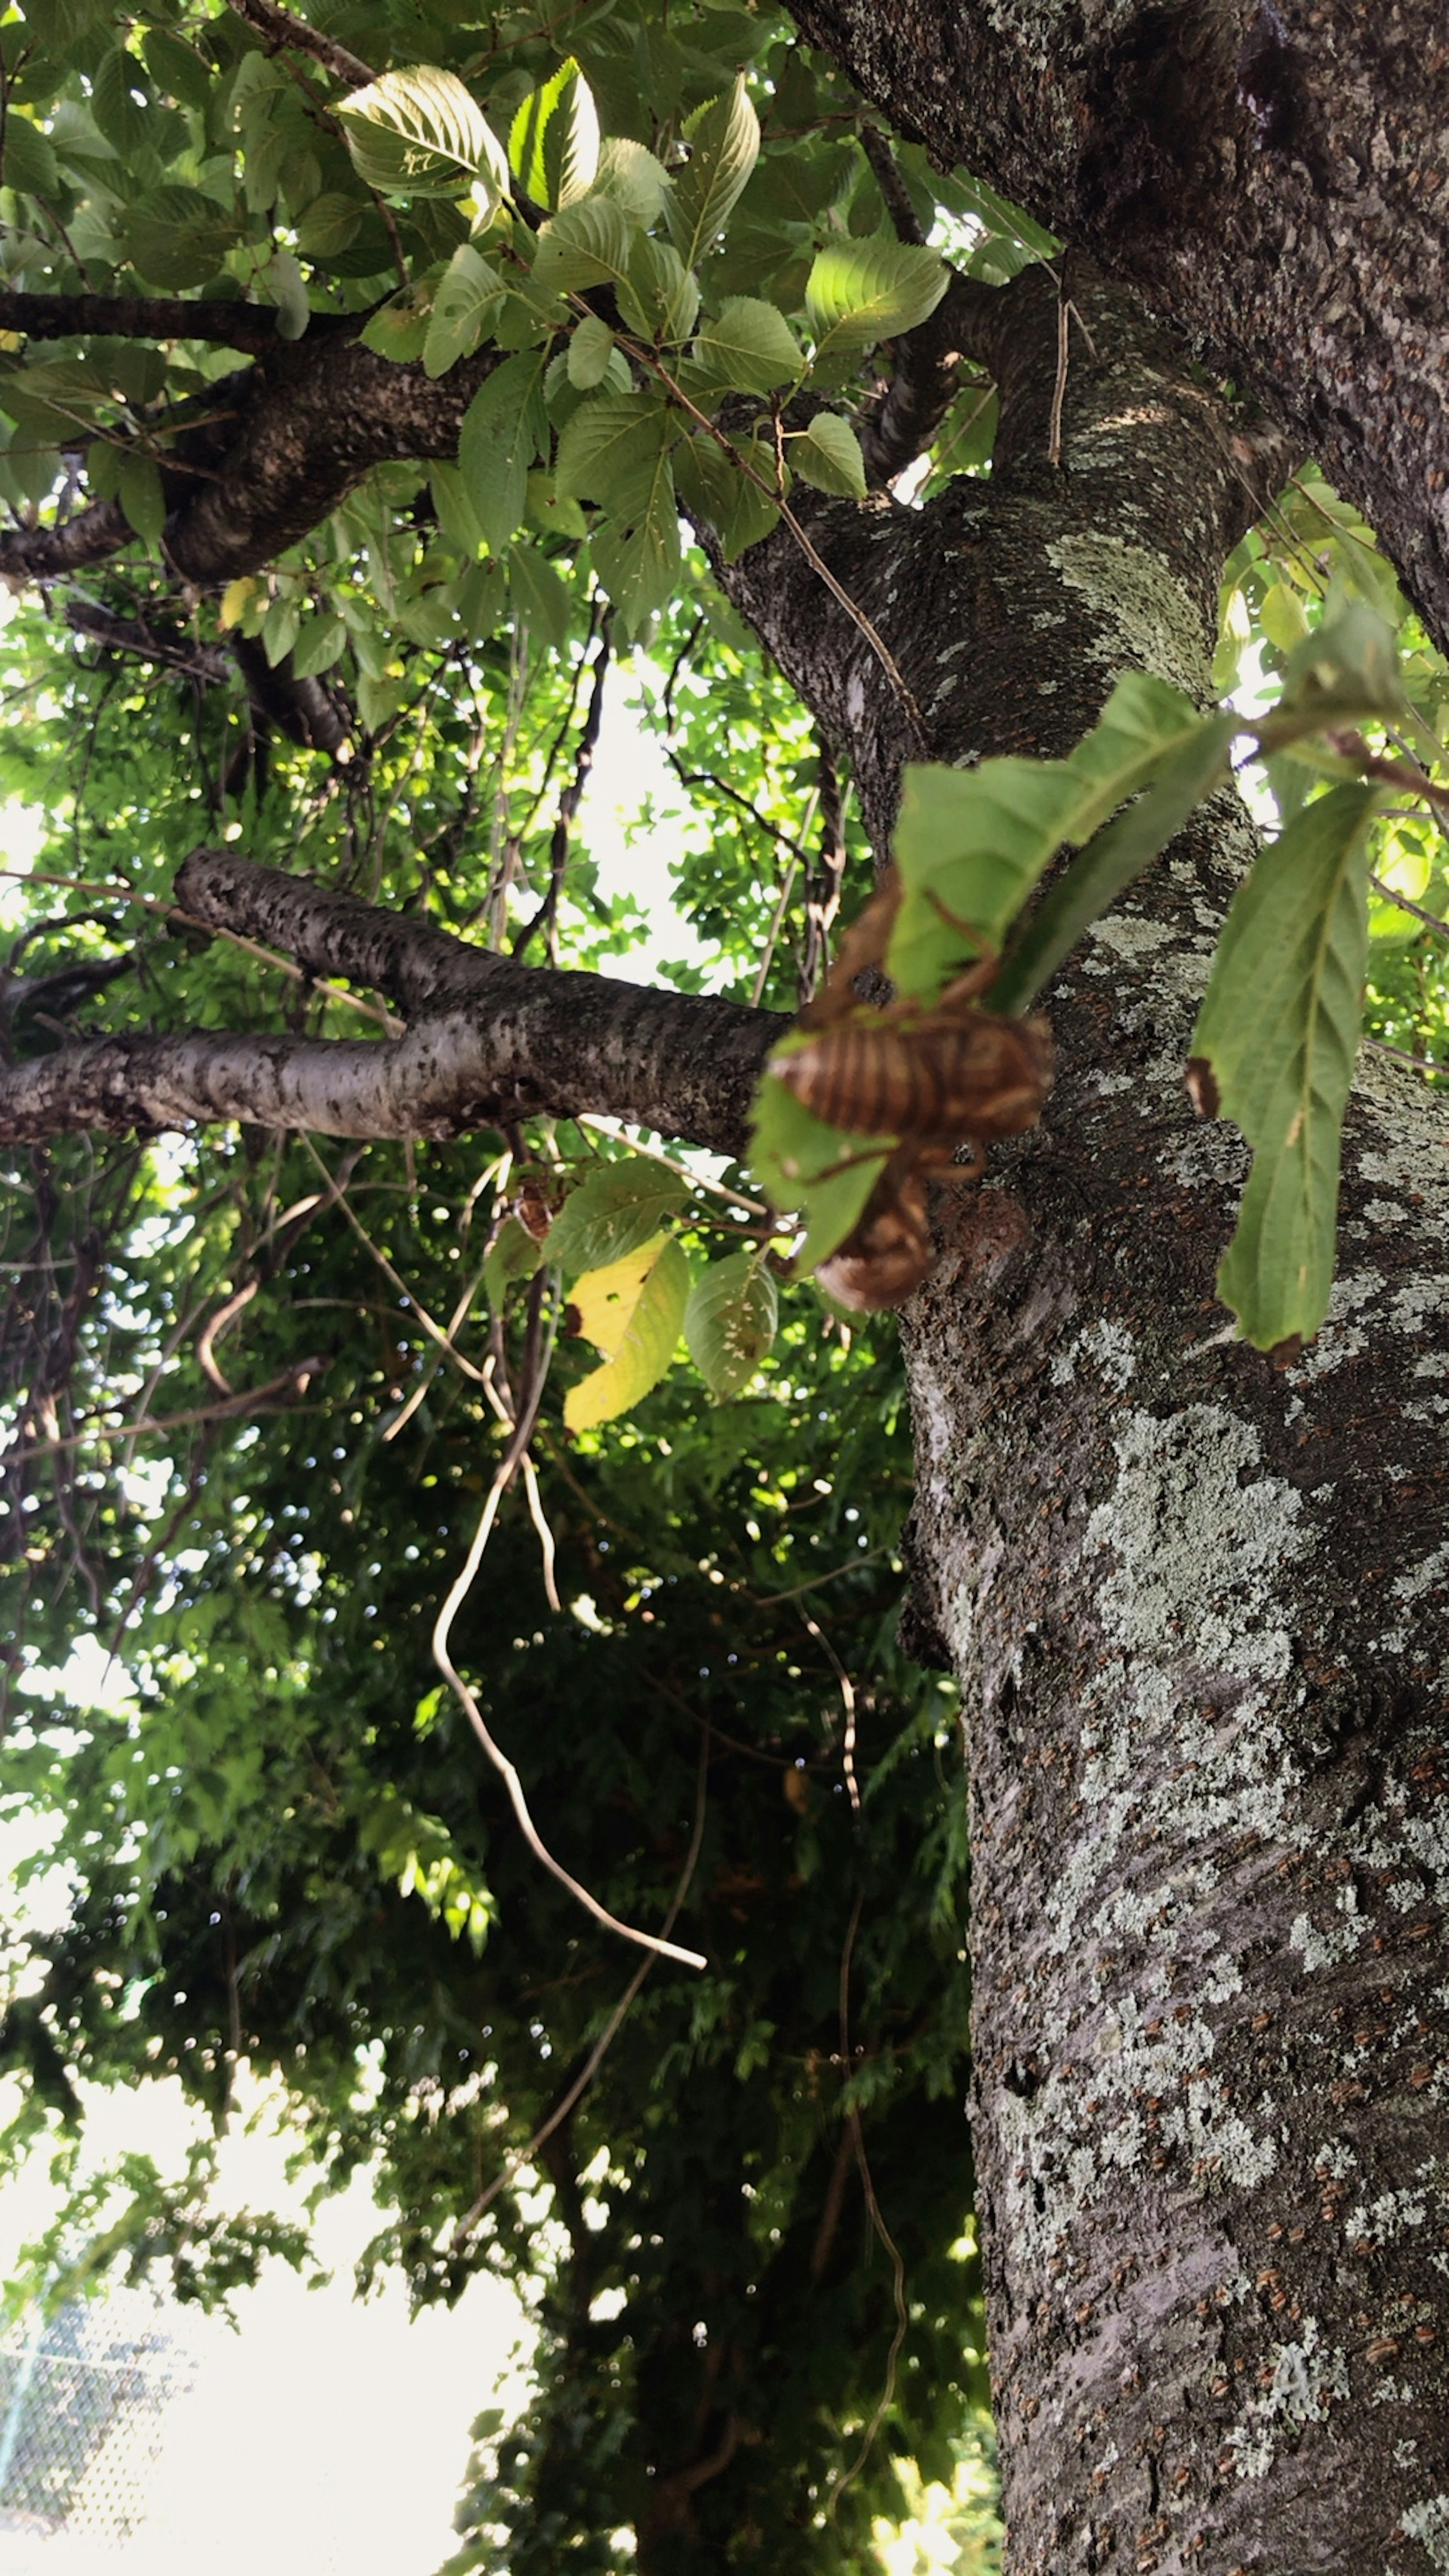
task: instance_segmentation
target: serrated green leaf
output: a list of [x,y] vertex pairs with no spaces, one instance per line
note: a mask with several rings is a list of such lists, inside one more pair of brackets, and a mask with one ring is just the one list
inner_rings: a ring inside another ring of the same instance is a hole
[[425,344],[432,311],[432,285],[428,282],[392,297],[369,316],[359,335],[362,345],[397,364],[409,364],[420,356]]
[[564,1202],[549,1232],[549,1257],[569,1278],[585,1271],[601,1270],[628,1256],[659,1233],[664,1220],[688,1204],[688,1189],[668,1168],[645,1156],[630,1156],[596,1167]]
[[614,336],[608,324],[599,316],[590,315],[580,322],[570,338],[567,354],[567,370],[569,381],[580,390],[591,390],[600,384],[608,369],[614,346]]
[[666,1372],[677,1348],[690,1286],[689,1264],[680,1246],[673,1238],[660,1238],[640,1287],[630,1296],[631,1277],[642,1256],[638,1253],[602,1272],[596,1271],[577,1282],[570,1303],[587,1314],[587,1336],[606,1352],[606,1365],[568,1390],[564,1403],[565,1427],[576,1433],[615,1419],[633,1408]]
[[559,439],[555,480],[559,494],[592,501],[622,520],[631,521],[647,511],[657,486],[658,466],[677,430],[664,406],[650,395],[603,393],[581,404],[566,424]]
[[118,470],[117,494],[128,523],[150,548],[158,548],[167,513],[160,472],[155,460],[132,450],[123,457]]
[[308,619],[300,629],[292,653],[292,674],[300,678],[331,670],[345,647],[347,631],[341,619],[335,616],[318,615]]
[[498,275],[470,243],[463,243],[453,252],[448,267],[437,284],[422,350],[424,370],[432,379],[443,375],[457,360],[476,351],[501,305],[504,291]]
[[1231,745],[1241,720],[1232,714],[1202,719],[1197,732],[1168,760],[1149,791],[1093,834],[1035,911],[986,997],[989,1007],[1007,1015],[1025,1010],[1088,928],[1167,845],[1195,809],[1227,775]]
[[682,341],[693,328],[700,302],[698,283],[670,244],[641,235],[632,246],[627,277],[619,290],[620,307],[626,325],[645,339],[669,343]]
[[153,27],[143,36],[142,50],[148,71],[160,89],[182,105],[205,110],[212,99],[214,74],[211,67],[193,47],[165,29]]
[[7,187],[48,198],[53,197],[59,184],[59,174],[54,150],[48,138],[13,105],[5,120],[0,176]]
[[118,44],[106,51],[91,78],[91,111],[100,132],[125,159],[141,150],[148,138],[148,128],[154,112],[150,82],[141,64]]
[[950,275],[939,255],[925,246],[902,243],[888,236],[853,239],[838,236],[818,252],[811,269],[806,292],[807,317],[816,340],[816,363],[827,355],[860,353],[880,340],[912,330],[932,312],[946,290]]
[[669,175],[654,154],[640,144],[627,138],[609,137],[602,142],[593,192],[615,200],[632,219],[647,228],[658,220],[672,184]]
[[611,514],[594,530],[593,559],[596,573],[620,613],[629,636],[637,636],[645,620],[665,604],[677,587],[682,563],[677,500],[669,455],[662,452],[655,463],[647,496],[626,522]]
[[202,191],[186,185],[174,184],[150,190],[125,210],[117,226],[126,255],[145,279],[161,288],[180,290],[207,284],[240,236],[237,220]]
[[862,501],[866,494],[865,465],[858,438],[847,422],[836,413],[818,412],[806,431],[791,437],[788,450],[791,465],[804,481],[826,492]]
[[593,96],[577,62],[570,58],[549,81],[522,102],[514,119],[509,140],[509,163],[523,190],[538,205],[554,212],[586,194],[596,177],[600,153],[599,124]]
[[690,155],[684,168],[674,174],[673,187],[664,207],[668,228],[686,268],[695,269],[720,235],[754,168],[760,149],[759,123],[741,73],[730,90],[700,107],[686,121],[684,131]]
[[1373,716],[1396,716],[1403,711],[1404,696],[1394,632],[1367,602],[1339,594],[1330,598],[1320,625],[1294,649],[1285,666],[1283,691],[1277,706],[1256,728],[1260,744],[1270,752],[1324,728],[1350,725]]
[[696,367],[718,388],[766,393],[802,375],[805,362],[784,315],[770,302],[747,296],[733,296],[724,300],[717,317],[707,322],[700,331],[691,354]]
[[357,233],[365,211],[358,198],[333,189],[314,199],[300,219],[297,228],[297,247],[303,257],[324,261],[347,248]]
[[555,652],[561,652],[568,638],[572,606],[569,589],[535,546],[520,543],[510,553],[508,569],[511,595],[521,622],[529,628],[536,641]]
[[590,197],[568,207],[541,228],[533,272],[534,285],[545,294],[563,293],[608,283],[618,286],[624,282],[636,231],[622,207],[607,198]]
[[501,554],[524,517],[528,471],[547,444],[547,424],[542,395],[543,359],[538,352],[524,352],[503,361],[486,379],[466,411],[459,439],[459,464],[467,495],[491,551]]
[[772,1347],[778,1322],[778,1297],[774,1278],[753,1253],[741,1251],[711,1264],[691,1288],[683,1319],[683,1335],[690,1356],[717,1402],[726,1401],[743,1391]]
[[366,87],[350,94],[335,110],[360,178],[378,192],[420,198],[454,195],[472,181],[495,203],[506,193],[510,176],[505,156],[476,101],[455,73],[431,65],[387,72]]
[[1303,808],[1261,854],[1230,907],[1192,1043],[1194,1058],[1211,1068],[1218,1113],[1234,1119],[1255,1151],[1234,1237],[1218,1272],[1218,1294],[1238,1317],[1243,1339],[1267,1351],[1311,1337],[1326,1311],[1332,1279],[1341,1127],[1359,1037],[1367,956],[1367,829],[1382,790],[1346,782]]
[[1127,672],[1118,679],[1092,733],[1062,762],[990,759],[970,771],[908,766],[895,844],[903,895],[888,949],[887,969],[900,991],[929,1001],[970,957],[1002,950],[1008,930],[1049,862],[1065,843],[1080,844],[1196,737],[1204,720],[1184,694],[1150,674]]

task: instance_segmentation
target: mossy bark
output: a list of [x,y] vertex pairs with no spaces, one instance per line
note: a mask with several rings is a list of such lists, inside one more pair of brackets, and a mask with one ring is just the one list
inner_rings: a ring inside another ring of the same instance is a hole
[[[918,1453],[916,1625],[960,1673],[974,1812],[975,2142],[1012,2576],[1106,2570],[1425,2573],[1449,2564],[1444,2155],[1449,2034],[1442,1928],[1449,1869],[1444,1697],[1449,1639],[1443,1416],[1449,1409],[1449,1134],[1441,1104],[1395,1073],[1362,1084],[1350,1113],[1340,1285],[1325,1333],[1284,1373],[1233,1341],[1212,1286],[1246,1163],[1233,1132],[1195,1123],[1181,1076],[1221,909],[1254,843],[1243,808],[1223,796],[1095,933],[1049,1000],[1061,1067],[1040,1131],[1002,1153],[986,1186],[942,1198],[940,1267],[905,1315]],[[1210,402],[1100,282],[1073,290],[1092,337],[1072,346],[1059,468],[1047,456],[1054,325],[1045,285],[1016,296],[997,471],[919,510],[819,508],[812,537],[885,638],[945,760],[1067,749],[1129,663],[1205,693],[1218,568],[1249,504]],[[907,719],[883,667],[778,536],[725,578],[848,758],[877,838],[888,834]]]

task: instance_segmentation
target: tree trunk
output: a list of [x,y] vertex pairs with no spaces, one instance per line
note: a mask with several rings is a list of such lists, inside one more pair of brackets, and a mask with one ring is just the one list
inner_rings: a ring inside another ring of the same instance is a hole
[[918,134],[943,170],[961,162],[1127,281],[1216,368],[1263,399],[1376,527],[1441,642],[1449,635],[1449,160],[1445,90],[1449,37],[1439,0],[1401,0],[1389,11],[1346,0],[993,0],[791,0],[796,20],[906,132]]
[[[1006,1152],[984,1188],[942,1201],[943,1261],[905,1316],[918,1446],[918,1615],[961,1674],[974,1809],[975,2143],[1012,2576],[1108,2569],[1409,2576],[1449,2565],[1442,2123],[1449,2054],[1441,1928],[1448,1858],[1443,1697],[1449,1624],[1441,1418],[1449,1408],[1449,1209],[1443,1107],[1408,1078],[1370,1072],[1350,1115],[1341,1280],[1325,1333],[1286,1373],[1228,1339],[1212,1285],[1246,1160],[1232,1131],[1194,1123],[1181,1080],[1197,992],[1252,829],[1226,794],[1095,932],[1050,1001],[1061,1067],[1041,1130]],[[1056,307],[1042,286],[1013,298],[1018,347],[1004,362],[1002,447],[990,483],[957,483],[923,512],[818,508],[812,537],[891,648],[943,758],[1066,750],[1129,663],[1207,695],[1217,571],[1248,506],[1210,402],[1091,279],[1073,287],[1091,340],[1072,338],[1060,470],[1047,461]],[[878,840],[890,822],[906,718],[881,664],[778,535],[723,577],[849,759]]]

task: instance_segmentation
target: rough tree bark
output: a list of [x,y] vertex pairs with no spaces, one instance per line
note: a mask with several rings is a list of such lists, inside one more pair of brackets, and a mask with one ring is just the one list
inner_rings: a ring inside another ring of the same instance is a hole
[[[1449,2413],[1443,2401],[1444,2095],[1449,2073],[1442,1925],[1449,1857],[1442,1722],[1449,1602],[1440,1441],[1449,1372],[1449,1245],[1444,1112],[1404,1077],[1375,1078],[1350,1118],[1344,1273],[1325,1335],[1286,1375],[1226,1340],[1211,1284],[1243,1165],[1228,1134],[1194,1124],[1180,1080],[1195,995],[1250,828],[1226,796],[1098,931],[1050,999],[1061,1067],[1046,1119],[978,1193],[948,1198],[941,1267],[906,1319],[919,1449],[917,1629],[962,1675],[975,1808],[976,2146],[1013,2576],[1108,2570],[1417,2575],[1449,2563]],[[887,641],[941,759],[1066,750],[1095,716],[1119,667],[1148,666],[1205,698],[1218,566],[1282,458],[1240,436],[1117,292],[1084,273],[1072,285],[1087,332],[1071,342],[1059,466],[1050,461],[1057,292],[1038,275],[976,313],[977,349],[1000,376],[1003,424],[991,483],[957,483],[923,511],[814,501],[812,539]],[[852,768],[873,833],[884,847],[914,729],[898,687],[783,532],[721,576]],[[421,1019],[459,1007],[457,951],[218,856],[186,877],[188,906],[390,992]],[[740,1063],[766,1039],[741,1029]]]
[[[1226,797],[1098,932],[1050,1000],[1061,1066],[1043,1125],[985,1188],[943,1208],[944,1260],[906,1319],[920,1475],[914,1542],[924,1619],[963,1680],[974,1815],[975,2141],[1012,2576],[1104,2569],[1420,2572],[1449,2564],[1449,2416],[1444,2397],[1444,2103],[1449,2077],[1442,1929],[1449,1865],[1444,1689],[1449,1612],[1442,1418],[1449,1406],[1449,1128],[1440,1105],[1396,1075],[1361,1088],[1350,1123],[1342,1276],[1325,1334],[1285,1375],[1225,1338],[1211,1283],[1244,1164],[1231,1139],[1192,1122],[1181,1067],[1217,921],[1251,836]],[[1067,748],[1095,713],[1117,668],[1137,663],[1206,696],[1217,565],[1242,524],[1243,490],[1196,392],[1107,291],[1075,286],[1097,353],[1073,353],[1060,472],[1048,465],[1050,310],[1008,376],[992,484],[958,486],[921,514],[820,512],[813,537],[888,641],[945,759]],[[724,578],[853,766],[878,836],[896,798],[903,717],[879,666],[776,538]]]
[[1449,630],[1449,32],[1439,0],[1405,0],[1367,11],[1354,0],[898,0],[791,0],[800,27],[946,169],[962,162],[1128,282],[1217,368],[1257,393],[1380,531],[1410,591],[1442,638]]

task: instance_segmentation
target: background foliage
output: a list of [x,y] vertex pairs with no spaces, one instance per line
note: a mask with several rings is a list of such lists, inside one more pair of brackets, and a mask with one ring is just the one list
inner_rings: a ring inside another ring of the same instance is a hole
[[[464,2565],[614,2567],[632,2525],[661,2566],[870,2566],[876,2529],[979,2454],[984,2393],[961,2104],[966,2078],[965,1809],[952,1697],[896,1645],[910,1461],[892,1328],[843,1326],[808,1287],[780,1286],[778,1335],[739,1336],[777,1284],[759,1257],[774,1228],[748,1173],[662,1165],[670,1241],[736,1317],[611,1422],[579,1420],[595,1353],[563,1334],[542,1400],[535,1495],[513,1486],[453,1641],[555,1851],[613,1912],[706,1952],[703,1978],[656,1961],[618,2019],[634,1964],[535,1866],[430,1654],[429,1633],[508,1439],[489,1395],[524,1379],[545,1276],[526,1216],[577,1183],[574,1275],[619,1249],[580,1217],[618,1188],[619,1140],[568,1126],[414,1153],[258,1137],[65,1142],[4,1158],[6,1803],[39,1819],[75,1893],[65,1932],[11,1943],[6,2046],[25,2083],[8,2150],[51,2152],[82,2194],[35,2260],[38,2277],[168,2263],[180,2294],[216,2301],[301,2244],[270,2220],[214,2210],[205,2166],[81,2183],[76,2083],[177,2077],[209,2119],[226,2117],[239,2065],[273,2075],[322,2182],[374,2167],[387,2217],[366,2262],[403,2268],[418,2302],[455,2299],[483,2265],[529,2285],[539,2325],[538,2399],[520,2430],[485,2424],[461,2525]],[[375,70],[429,63],[462,83],[476,121],[443,171],[387,159],[388,120],[338,112],[343,86],[206,0],[115,10],[51,0],[4,14],[3,283],[16,291],[226,298],[274,313],[282,343],[368,310],[371,345],[444,374],[502,330],[513,374],[482,380],[456,467],[383,466],[263,574],[184,594],[159,546],[197,428],[227,399],[235,353],[170,335],[21,340],[5,356],[0,494],[23,525],[116,493],[135,539],[117,560],[18,605],[6,633],[0,788],[43,818],[7,920],[6,1043],[23,1056],[86,1026],[362,1032],[368,1005],[177,917],[171,878],[190,847],[217,838],[538,961],[627,962],[650,927],[637,901],[604,894],[577,810],[598,691],[658,736],[680,784],[676,902],[707,954],[663,974],[789,1010],[813,981],[842,878],[853,910],[869,880],[859,825],[801,710],[723,602],[672,496],[727,550],[761,535],[793,484],[851,493],[878,342],[914,319],[936,260],[904,260],[849,90],[766,13],[597,6],[479,23],[446,0],[316,8],[313,23]],[[1219,684],[1261,696],[1318,630],[1326,591],[1386,617],[1432,776],[1449,687],[1362,525],[1307,468],[1228,567]],[[1447,1053],[1443,834],[1423,798],[1373,822],[1370,981],[1378,1036],[1432,1061]],[[959,265],[998,281],[1053,245],[985,190],[896,147],[909,202]],[[989,468],[995,401],[973,380],[946,416],[924,485]],[[131,1691],[115,1709],[78,1710],[57,1678],[81,1635],[121,1658]],[[743,479],[660,379],[661,366],[773,487]],[[572,61],[597,102],[608,187],[577,188],[591,146]],[[1275,754],[1264,794],[1290,819],[1315,774]],[[776,404],[810,378],[780,474]],[[695,197],[655,181],[693,139]],[[611,464],[578,460],[601,419],[624,439]],[[531,215],[502,207],[508,152]],[[540,2141],[609,2031],[592,2080]]]

